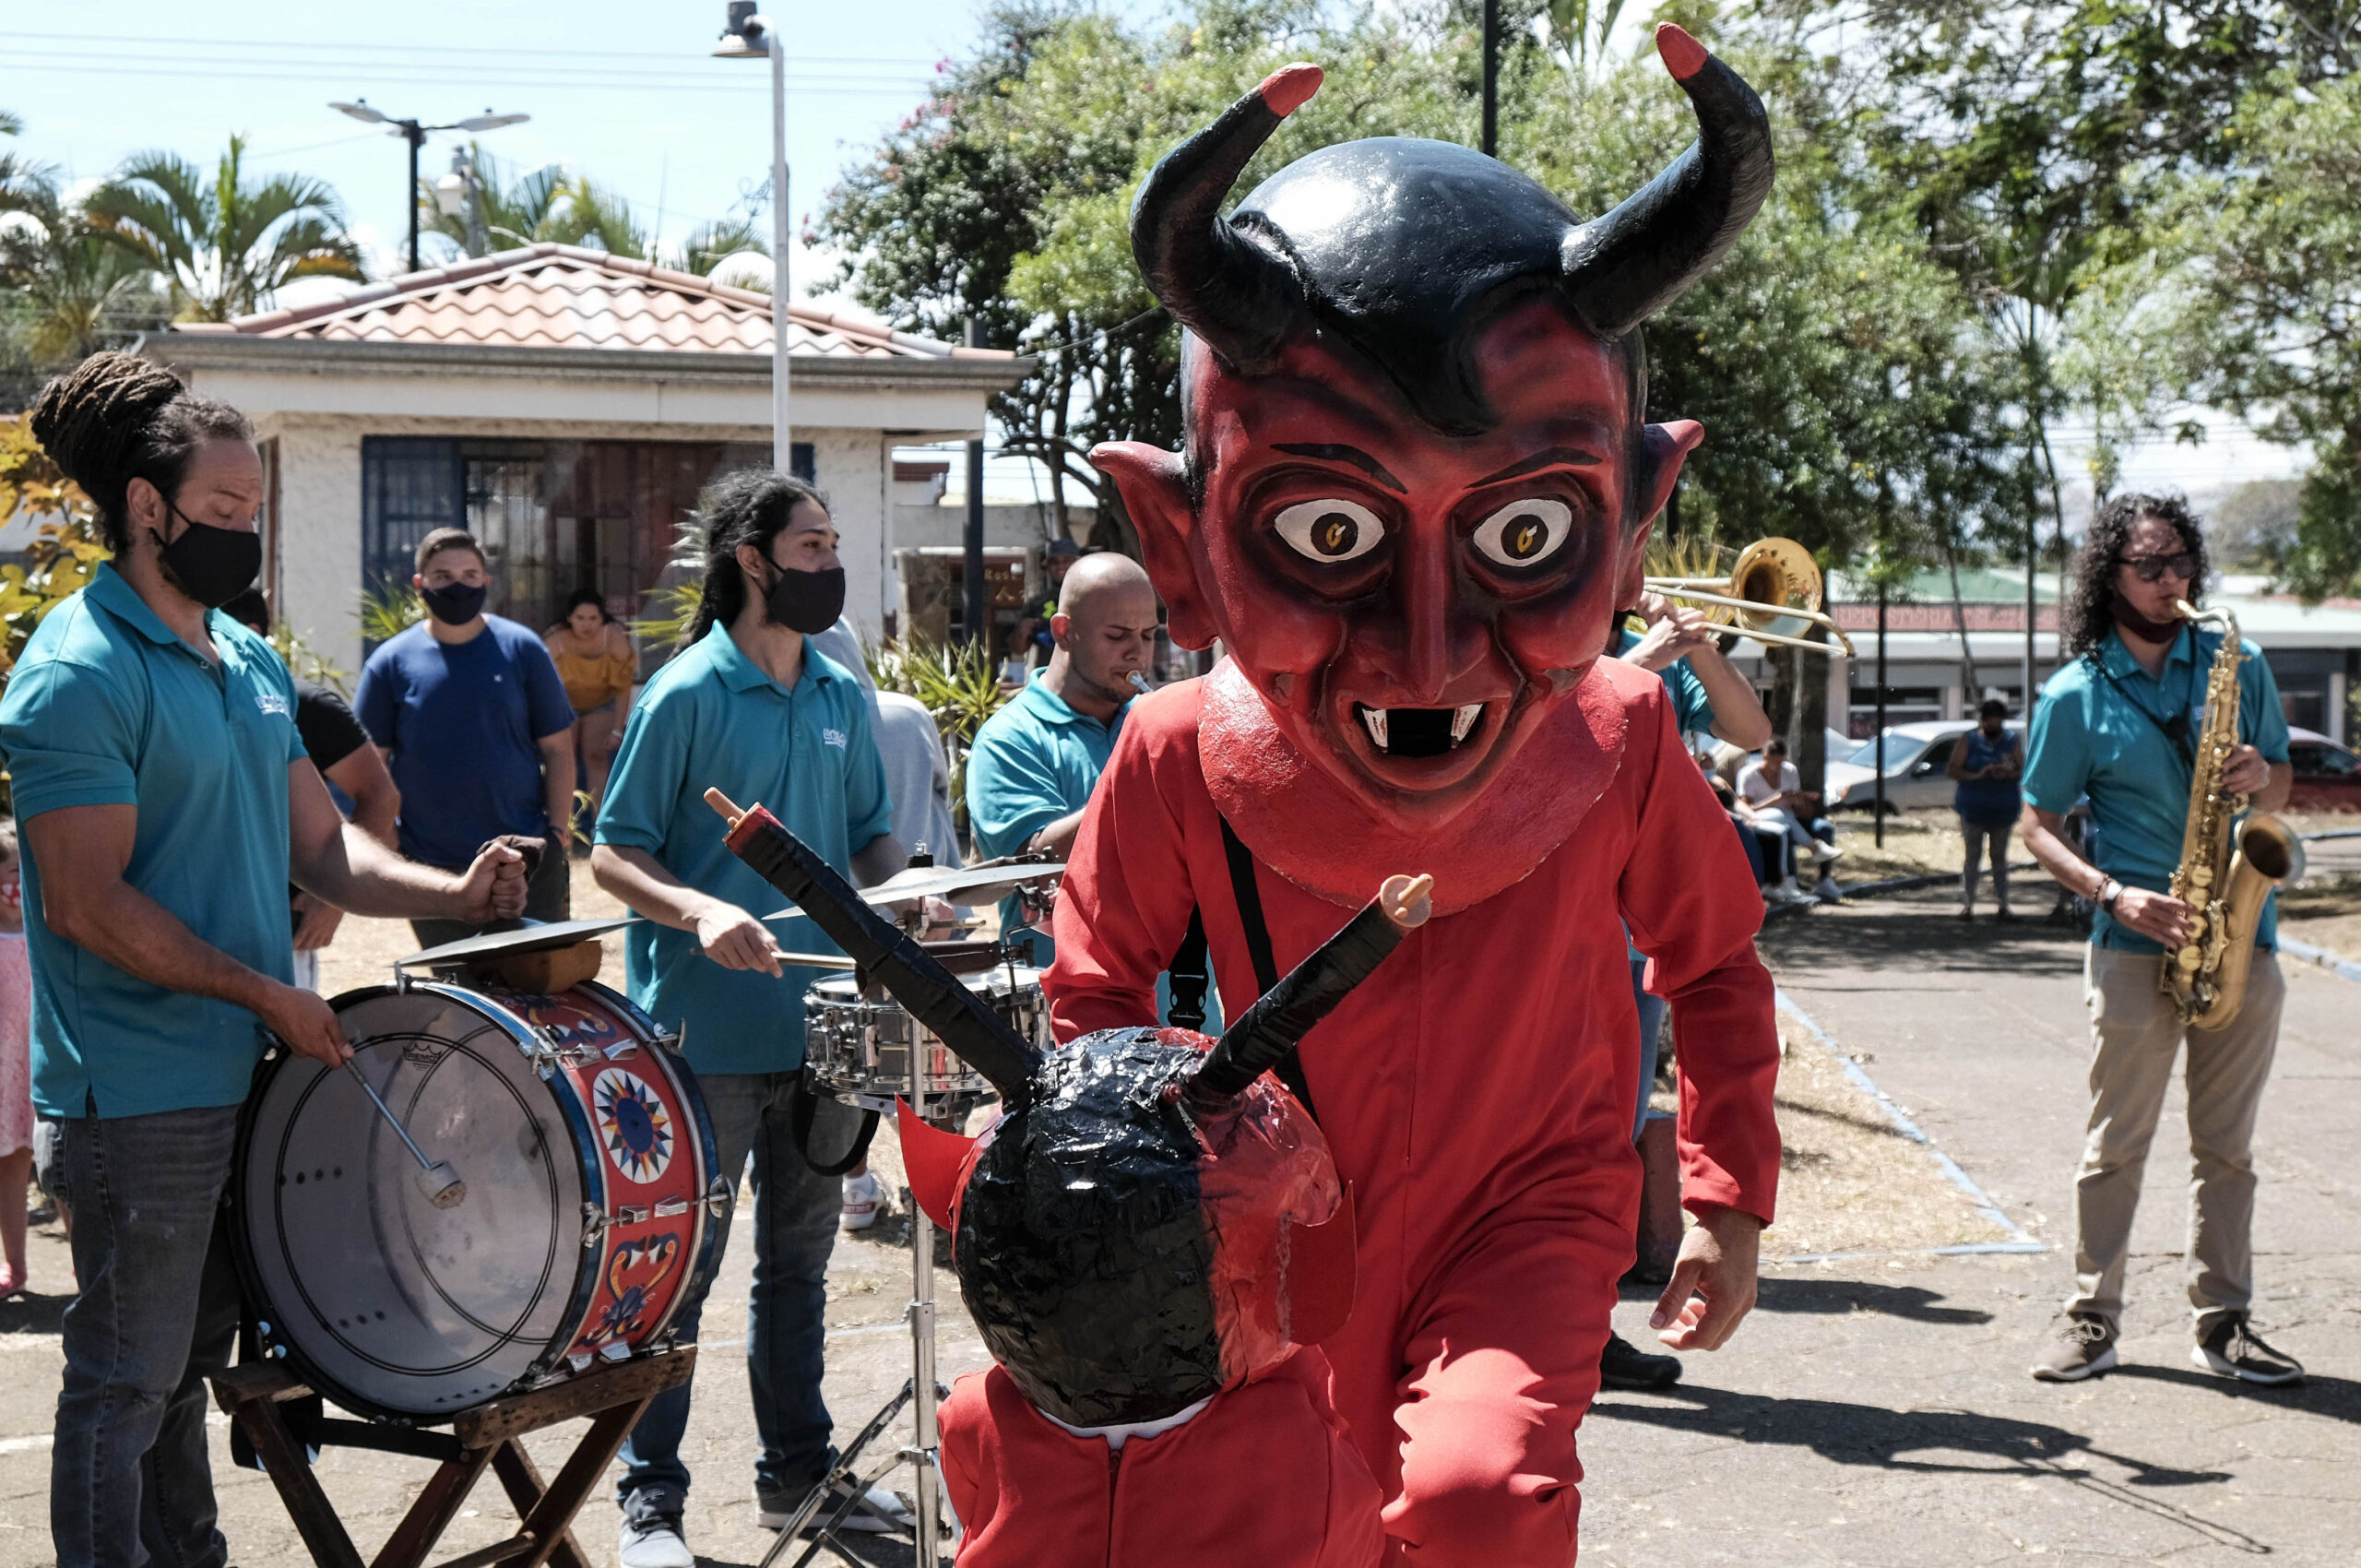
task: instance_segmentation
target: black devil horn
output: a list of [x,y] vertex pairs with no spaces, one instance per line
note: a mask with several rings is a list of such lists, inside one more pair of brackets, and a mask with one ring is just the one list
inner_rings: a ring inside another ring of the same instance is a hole
[[1041,1060],[1038,1050],[991,1010],[948,969],[869,905],[836,870],[759,805],[742,811],[714,790],[706,798],[731,824],[726,843],[743,861],[795,903],[924,1027],[995,1086],[1009,1111],[1029,1104],[1032,1075]]
[[1729,249],[1762,204],[1773,184],[1774,164],[1768,117],[1759,97],[1739,76],[1677,26],[1666,23],[1656,32],[1660,56],[1692,102],[1701,131],[1698,139],[1658,176],[1611,211],[1570,232],[1562,249],[1565,294],[1585,324],[1605,339],[1618,338],[1671,303]]
[[1218,1103],[1238,1093],[1283,1059],[1291,1049],[1416,928],[1430,916],[1431,876],[1388,878],[1377,897],[1335,934],[1285,976],[1225,1032],[1193,1074],[1187,1092],[1201,1103]]
[[1301,291],[1292,268],[1278,255],[1243,235],[1221,215],[1221,206],[1243,168],[1286,117],[1318,90],[1323,73],[1308,63],[1283,66],[1202,130],[1164,156],[1144,182],[1132,207],[1131,232],[1135,257],[1146,284],[1177,320],[1203,339],[1233,369],[1249,372],[1264,367],[1301,313]]

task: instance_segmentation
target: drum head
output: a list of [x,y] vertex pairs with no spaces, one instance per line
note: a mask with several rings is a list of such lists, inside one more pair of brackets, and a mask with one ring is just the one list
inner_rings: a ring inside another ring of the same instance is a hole
[[599,1170],[586,1118],[535,1075],[527,1027],[492,1002],[447,986],[351,992],[333,1003],[359,1067],[430,1159],[449,1161],[468,1185],[463,1203],[437,1209],[413,1179],[415,1159],[349,1074],[290,1053],[272,1063],[247,1109],[236,1179],[238,1242],[258,1314],[306,1379],[342,1406],[370,1414],[433,1419],[481,1404],[545,1369],[588,1298],[597,1255],[583,1245],[587,1172]]

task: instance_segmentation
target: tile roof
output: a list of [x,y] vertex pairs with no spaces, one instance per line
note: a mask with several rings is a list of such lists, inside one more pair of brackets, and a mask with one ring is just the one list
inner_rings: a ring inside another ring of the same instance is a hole
[[[768,356],[772,350],[772,297],[635,259],[567,245],[540,244],[385,280],[336,300],[241,317],[223,324],[181,324],[173,332],[288,339],[548,349],[642,350]],[[790,354],[840,360],[1012,360],[1005,350],[969,349],[893,330],[873,319],[795,303],[788,307]]]

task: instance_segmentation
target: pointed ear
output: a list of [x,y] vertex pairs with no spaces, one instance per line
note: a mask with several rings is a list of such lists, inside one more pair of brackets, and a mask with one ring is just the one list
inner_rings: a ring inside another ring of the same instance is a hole
[[1616,619],[1610,628],[1610,646],[1615,630],[1622,624],[1622,612],[1637,604],[1645,590],[1644,586],[1647,548],[1656,518],[1653,517],[1642,524],[1626,540],[1618,585],[1617,610]]
[[1091,450],[1090,462],[1114,480],[1139,537],[1144,564],[1167,609],[1169,632],[1177,646],[1192,650],[1208,648],[1220,634],[1198,581],[1193,537],[1196,519],[1182,457],[1143,442],[1103,443]]
[[1327,1221],[1318,1226],[1291,1227],[1285,1272],[1286,1336],[1298,1345],[1317,1345],[1335,1336],[1348,1320],[1357,1289],[1357,1247],[1352,1188],[1348,1182],[1342,1186],[1337,1208]]
[[940,1130],[919,1119],[906,1101],[896,1100],[896,1123],[905,1168],[914,1200],[930,1219],[951,1229],[962,1172],[977,1140]]
[[1703,426],[1696,421],[1681,420],[1645,426],[1644,438],[1649,470],[1644,479],[1648,490],[1638,498],[1644,505],[1633,514],[1653,520],[1667,504],[1683,467],[1686,456],[1703,443]]

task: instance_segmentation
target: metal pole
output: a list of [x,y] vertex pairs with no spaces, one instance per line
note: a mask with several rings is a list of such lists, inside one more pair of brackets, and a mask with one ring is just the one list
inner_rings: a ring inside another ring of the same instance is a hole
[[1482,68],[1480,150],[1487,156],[1497,157],[1497,92],[1499,38],[1499,0],[1482,0]]
[[[919,1568],[937,1568],[940,1562],[940,1506],[937,1487],[940,1443],[936,1395],[936,1370],[933,1221],[913,1201],[910,1206],[913,1244],[914,1290],[908,1311],[913,1341],[913,1373],[914,1447],[907,1453],[914,1471],[916,1562]],[[923,1064],[927,1053],[915,1046],[909,1051],[909,1099],[913,1116],[923,1120],[926,1113]]]
[[[991,656],[984,563],[985,520],[983,494],[984,443],[980,438],[967,443],[966,520],[963,541],[964,616],[969,638]],[[981,323],[971,317],[966,327],[967,347],[983,347]]]
[[774,283],[772,310],[774,320],[773,380],[774,467],[782,473],[792,473],[789,303],[791,299],[789,260],[791,243],[791,216],[786,137],[787,110],[784,37],[780,30],[765,18],[758,18],[770,65],[773,90],[772,156]]
[[1873,807],[1875,845],[1881,849],[1884,844],[1887,755],[1884,742],[1887,725],[1888,676],[1887,659],[1887,617],[1888,593],[1880,558],[1878,586],[1877,624],[1877,682],[1874,760],[1875,777]]
[[2036,600],[2035,589],[2038,564],[2038,517],[2029,511],[2026,561],[2025,623],[2019,716],[2030,712],[2035,697]]
[[420,159],[425,134],[421,122],[407,120],[398,123],[409,147],[409,183],[407,196],[409,211],[408,249],[409,270],[413,273],[421,270],[421,238],[419,207]]

